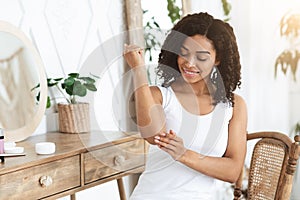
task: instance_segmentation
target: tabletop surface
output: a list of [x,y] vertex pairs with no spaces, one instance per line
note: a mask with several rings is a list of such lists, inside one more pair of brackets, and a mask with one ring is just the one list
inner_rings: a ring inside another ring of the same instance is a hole
[[[17,143],[17,147],[18,146],[24,147],[25,156],[11,157],[5,157],[5,162],[0,164],[0,175],[13,171],[26,168],[30,166],[37,165],[55,160],[89,151],[96,149],[103,148],[136,139],[141,137],[137,132],[104,131],[92,131],[88,133],[73,134],[54,132],[50,132],[42,135],[32,136],[25,140]],[[46,155],[40,155],[36,154],[35,149],[35,144],[39,142],[52,142],[56,144],[56,150],[54,154]]]

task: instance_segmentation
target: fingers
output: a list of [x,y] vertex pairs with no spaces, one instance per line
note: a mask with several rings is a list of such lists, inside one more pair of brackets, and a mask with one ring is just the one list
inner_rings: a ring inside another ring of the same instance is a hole
[[161,148],[170,150],[175,152],[176,148],[177,144],[176,146],[176,141],[167,139],[165,138],[160,138],[159,136],[155,136],[154,142]]
[[186,151],[186,149],[184,146],[183,139],[177,136],[175,132],[171,130],[170,129],[169,133],[163,132],[160,133],[154,137],[154,141],[160,149],[168,153],[175,160],[179,160],[183,155]]
[[123,55],[128,65],[132,68],[140,67],[144,67],[145,65],[144,60],[143,49],[140,47],[136,45],[130,45],[124,44],[124,50]]
[[175,135],[176,137],[176,133],[172,130],[171,129],[169,133],[172,135]]
[[124,44],[124,54],[126,54],[132,52],[136,52],[140,54],[143,52],[143,49],[137,45],[133,44],[127,45],[129,44]]
[[176,136],[175,132],[171,130],[169,133],[165,132],[161,132],[160,131],[159,136],[166,137],[171,138],[169,139],[174,139]]
[[177,136],[175,132],[172,130],[170,130],[169,133],[163,132],[159,134],[160,136],[168,138],[174,140],[178,142],[180,142],[183,140],[181,138]]
[[164,147],[173,150],[175,150],[178,143],[179,142],[181,141],[179,137],[177,137],[174,131],[170,131],[169,133],[164,132],[158,133],[160,134],[154,137],[154,142],[158,144],[159,146],[160,147]]
[[169,144],[173,146],[176,146],[176,141],[172,139],[165,137],[155,136],[154,139],[155,142],[163,146],[167,146]]

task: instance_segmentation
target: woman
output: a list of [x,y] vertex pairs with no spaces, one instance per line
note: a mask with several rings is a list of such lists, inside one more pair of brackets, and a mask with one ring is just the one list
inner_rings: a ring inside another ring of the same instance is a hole
[[237,179],[243,166],[246,150],[246,138],[247,114],[245,102],[241,97],[233,93],[236,88],[240,86],[240,72],[241,68],[236,40],[232,29],[229,24],[217,19],[206,13],[187,15],[176,24],[166,38],[159,56],[159,62],[157,73],[162,78],[162,86],[148,86],[142,50],[134,45],[126,45],[124,55],[127,62],[132,69],[135,86],[135,95],[138,126],[142,136],[151,144],[148,155],[145,169],[130,199],[132,200],[211,199],[216,179],[234,183]]

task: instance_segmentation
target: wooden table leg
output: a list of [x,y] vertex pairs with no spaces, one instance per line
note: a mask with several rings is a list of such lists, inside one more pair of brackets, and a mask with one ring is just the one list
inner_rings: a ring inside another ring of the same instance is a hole
[[118,187],[119,190],[120,200],[126,200],[126,197],[124,185],[122,178],[118,178],[120,179],[117,179]]
[[76,193],[72,194],[70,196],[70,200],[76,200]]

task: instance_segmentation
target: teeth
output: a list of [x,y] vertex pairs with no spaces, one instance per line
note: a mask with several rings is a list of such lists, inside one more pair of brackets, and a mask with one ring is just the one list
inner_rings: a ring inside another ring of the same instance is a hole
[[187,74],[195,74],[195,72],[192,72],[186,71]]
[[199,74],[201,72],[193,71],[189,71],[185,70],[184,69],[185,73],[190,74]]

